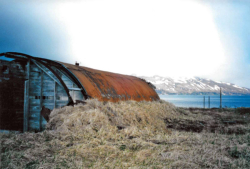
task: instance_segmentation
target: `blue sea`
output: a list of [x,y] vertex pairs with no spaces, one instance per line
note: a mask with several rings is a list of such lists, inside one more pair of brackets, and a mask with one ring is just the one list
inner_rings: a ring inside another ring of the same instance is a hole
[[[162,100],[165,100],[173,104],[178,107],[196,107],[203,108],[204,104],[204,96],[205,96],[205,108],[208,108],[209,105],[208,100],[208,95],[164,95],[159,95]],[[250,107],[250,96],[236,96],[226,95],[222,95],[222,107],[234,108],[237,107]],[[211,96],[210,97],[210,108],[216,107],[215,108],[221,107],[220,106],[220,96],[218,95],[213,95]]]

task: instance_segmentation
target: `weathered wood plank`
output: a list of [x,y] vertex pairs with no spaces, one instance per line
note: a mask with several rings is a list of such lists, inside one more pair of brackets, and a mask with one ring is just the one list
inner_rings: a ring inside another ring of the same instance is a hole
[[51,102],[46,102],[48,103],[44,102],[43,101],[43,106],[47,107],[48,106],[53,106],[54,105],[53,101]]
[[30,76],[31,80],[33,78],[40,78],[40,72],[30,72]]
[[55,82],[51,79],[46,79],[44,78],[45,74],[43,74],[43,83],[48,83]]
[[40,111],[40,104],[33,104],[35,105],[30,105],[29,109],[30,107],[30,111]]
[[29,79],[32,81],[30,82],[35,82],[40,83],[40,77],[39,78],[35,78]]
[[43,116],[42,118],[42,130],[45,130],[47,122],[44,118]]
[[57,86],[57,91],[65,91],[65,89],[63,87],[59,86]]
[[60,96],[68,96],[66,92],[67,91],[57,91],[57,95]]
[[61,100],[68,101],[69,100],[68,96],[57,96],[56,98],[57,100]]
[[37,121],[39,124],[40,112],[41,111],[30,111],[29,120],[33,120],[32,119]]
[[[74,82],[73,84],[73,88],[79,88]],[[82,90],[81,88],[80,90]]]
[[81,92],[82,91],[74,91],[74,99],[77,100],[84,100],[84,98]]
[[40,100],[40,114],[39,112],[40,116],[39,117],[40,131],[42,130],[42,117],[41,112],[43,104],[43,96],[42,98],[43,94],[42,96],[43,92],[43,84],[44,86],[43,81],[43,74],[45,73],[41,72],[41,82],[40,86],[41,84],[40,97],[41,95]]
[[34,63],[42,70],[43,70],[44,74],[45,73],[60,85],[62,84],[59,82],[59,81],[52,72],[42,65],[38,64],[37,62],[33,60]]
[[53,81],[55,81],[53,79],[46,74],[44,74],[44,80]]
[[29,99],[29,104],[33,106],[34,104],[39,105],[40,104],[40,100],[38,99]]
[[67,105],[63,104],[58,104],[57,102],[56,108],[61,108]]
[[49,109],[52,110],[54,109],[54,104],[48,104],[50,105],[46,104],[44,106]]
[[44,83],[43,86],[45,89],[54,89],[54,82],[50,81],[52,82],[46,83]]
[[57,91],[57,96],[63,96],[68,97],[67,93],[65,92],[67,91]]
[[34,86],[41,86],[41,81],[39,80],[40,81],[36,80],[35,81],[31,79],[30,81],[30,85],[33,87]]
[[31,131],[39,131],[40,127],[39,129],[39,123],[40,122],[31,120],[30,119],[29,124],[28,130]]
[[25,92],[24,97],[25,95],[24,100],[24,110],[23,125],[23,132],[24,132],[28,131],[29,123],[28,119],[29,115],[29,106],[30,102],[28,101],[30,101],[29,96],[29,92],[30,84],[29,86],[30,80],[29,82],[30,76],[30,60],[28,60],[26,67],[26,79],[27,79],[29,80],[25,81]]
[[48,91],[50,92],[44,91],[42,91],[42,96],[53,96],[54,98],[54,92],[51,92],[49,89]]
[[81,91],[83,89],[79,88],[68,88],[69,90],[74,91]]
[[54,109],[56,106],[56,95],[57,97],[56,87],[57,85],[55,81],[54,83]]
[[33,72],[40,72],[41,70],[37,67],[34,65],[32,65],[30,71]]
[[30,77],[30,81],[31,79],[34,80],[40,80],[40,77],[38,76],[36,77],[32,76],[34,77]]
[[54,97],[53,95],[52,99],[45,99],[44,98],[43,103],[49,103],[53,104],[54,102]]
[[33,85],[31,86],[30,87],[30,91],[33,91],[31,92],[36,91],[40,91],[41,87],[40,85]]
[[61,104],[65,104],[65,106],[68,102],[68,100],[56,100],[56,103]]
[[69,91],[70,96],[72,97],[73,101],[75,101],[74,98],[74,91]]
[[69,78],[64,75],[61,76],[61,77],[63,81],[71,80]]
[[37,90],[33,90],[31,91],[30,92],[30,97],[28,98],[33,99],[35,99],[34,96],[40,96],[40,92],[36,91]]
[[74,87],[73,86],[73,82],[69,80],[64,80],[65,85],[70,88]]
[[24,111],[23,116],[24,114],[23,121],[23,132],[29,131],[28,130],[28,124],[29,108],[29,80],[25,81],[25,89],[24,94],[25,92],[24,97]]

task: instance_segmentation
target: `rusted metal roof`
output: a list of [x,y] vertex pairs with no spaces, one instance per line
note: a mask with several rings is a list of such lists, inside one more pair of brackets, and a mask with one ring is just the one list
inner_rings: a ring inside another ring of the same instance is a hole
[[96,98],[101,101],[109,101],[116,102],[121,100],[150,101],[158,100],[160,99],[158,95],[151,84],[142,79],[132,76],[118,74],[94,69],[81,66],[64,63],[42,58],[35,57],[25,54],[13,52],[8,52],[0,55],[7,55],[5,56],[11,55],[11,57],[15,57],[15,56],[28,58],[33,59],[44,65],[59,79],[68,95],[71,101],[72,100],[70,95],[68,89],[62,80],[52,68],[49,67],[55,63],[59,69],[64,69],[67,73],[77,84],[79,86],[83,89],[82,92],[86,100],[88,97]]
[[62,64],[74,74],[78,79],[86,91],[87,94],[93,98],[96,98],[101,101],[109,101],[116,102],[122,100],[128,100],[143,101],[141,100],[150,101],[159,100],[160,98],[151,85],[144,80],[133,76],[124,75],[103,71],[97,70],[90,68],[63,63],[59,62]]

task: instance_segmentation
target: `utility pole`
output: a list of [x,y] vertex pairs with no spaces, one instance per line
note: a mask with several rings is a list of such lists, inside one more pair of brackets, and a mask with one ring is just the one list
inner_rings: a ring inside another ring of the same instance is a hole
[[205,95],[203,98],[203,107],[205,110]]
[[222,107],[222,91],[220,86],[220,110]]
[[208,96],[208,108],[210,108],[210,96]]

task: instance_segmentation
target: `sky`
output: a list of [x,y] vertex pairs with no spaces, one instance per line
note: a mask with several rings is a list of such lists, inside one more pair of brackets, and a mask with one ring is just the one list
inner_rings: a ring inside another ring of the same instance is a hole
[[233,1],[229,0],[107,0],[56,0],[52,1],[46,0],[25,0],[21,1],[15,0],[0,0],[0,52],[19,52],[39,57],[70,63],[80,62],[80,65],[102,70],[124,74],[143,76],[151,76],[156,75],[174,77],[189,77],[196,76],[209,79],[233,83],[243,87],[250,87],[250,5],[250,1],[237,0]]

